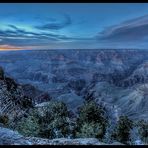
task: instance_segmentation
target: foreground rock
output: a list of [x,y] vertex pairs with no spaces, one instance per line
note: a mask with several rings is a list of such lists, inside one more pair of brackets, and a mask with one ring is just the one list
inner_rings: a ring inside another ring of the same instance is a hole
[[25,140],[23,136],[18,133],[18,132],[10,130],[10,129],[0,127],[0,145],[25,145],[29,144],[27,140]]
[[[49,140],[51,139],[46,139],[34,137],[25,137],[20,134],[17,132],[6,128],[0,127],[0,145],[108,145],[105,143],[103,143],[98,140],[99,139],[93,138],[85,138],[71,139],[63,138],[55,139]],[[121,143],[117,142],[115,143],[111,144],[113,145],[122,145]]]
[[95,138],[85,138],[71,139],[63,138],[48,140],[50,139],[35,138],[34,137],[32,138],[27,137],[26,139],[32,144],[35,145],[33,144],[43,145],[47,145],[45,144],[52,145],[105,145],[105,143],[100,142]]

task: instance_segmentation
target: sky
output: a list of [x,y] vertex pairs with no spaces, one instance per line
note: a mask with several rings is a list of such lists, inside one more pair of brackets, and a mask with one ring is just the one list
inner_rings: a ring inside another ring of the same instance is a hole
[[148,49],[148,3],[0,3],[0,50],[10,50],[33,49],[83,49],[90,48],[88,49],[105,48],[129,48]]

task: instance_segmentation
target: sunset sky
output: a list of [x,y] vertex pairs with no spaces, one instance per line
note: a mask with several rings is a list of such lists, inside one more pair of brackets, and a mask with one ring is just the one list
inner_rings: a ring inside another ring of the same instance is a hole
[[0,5],[0,50],[6,50],[35,49],[59,49],[68,48],[72,49],[79,48],[118,48],[136,48],[147,49],[148,45],[148,4],[141,3],[137,4],[123,3],[115,4],[91,3],[87,4],[77,3],[70,4],[62,3],[50,3],[46,4],[36,3],[37,4],[24,3],[20,4],[2,3]]

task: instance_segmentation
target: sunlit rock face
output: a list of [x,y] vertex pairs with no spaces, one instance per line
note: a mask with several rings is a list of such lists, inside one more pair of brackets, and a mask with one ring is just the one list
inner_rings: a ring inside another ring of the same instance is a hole
[[[148,101],[146,93],[141,93],[141,88],[145,87],[145,92],[146,92],[148,76],[148,51],[144,50],[130,50],[126,49],[120,50],[104,50],[106,49],[82,50],[72,49],[66,50],[40,50],[24,51],[2,52],[0,54],[0,66],[2,66],[6,72],[6,75],[12,77],[17,82],[24,86],[30,84],[36,88],[37,92],[33,88],[28,86],[29,91],[25,88],[25,92],[32,97],[35,97],[38,102],[42,102],[40,98],[44,100],[49,101],[51,98],[56,100],[58,99],[64,101],[72,108],[71,104],[75,104],[73,108],[75,110],[85,99],[86,93],[90,94],[93,93],[97,102],[101,102],[110,110],[114,111],[110,113],[117,119],[119,115],[123,113],[129,116],[134,119],[139,118],[148,118],[146,106]],[[42,94],[37,100],[36,96],[38,91],[38,93]]]

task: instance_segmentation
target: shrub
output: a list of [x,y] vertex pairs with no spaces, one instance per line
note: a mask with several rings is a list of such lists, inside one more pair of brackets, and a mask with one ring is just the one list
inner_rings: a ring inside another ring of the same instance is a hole
[[67,118],[63,117],[58,117],[60,118],[56,118],[49,123],[49,124],[44,127],[42,126],[41,130],[40,131],[40,135],[43,137],[52,139],[55,138],[67,137],[69,136],[71,132],[70,129],[70,125],[68,121],[67,122]]
[[79,130],[76,134],[76,137],[81,138],[98,138],[102,132],[102,128],[100,124],[99,123],[95,123],[91,122],[92,123],[84,123],[81,128],[80,131]]
[[44,118],[45,116],[47,120],[49,118],[51,120],[57,117],[69,116],[68,115],[68,110],[66,104],[62,102],[56,101],[51,101],[47,103],[48,104],[43,107],[44,113]]
[[138,127],[138,132],[142,141],[146,144],[148,144],[148,122],[143,120],[142,120],[140,121],[139,121],[138,125],[139,129]]
[[16,82],[11,78],[6,77],[5,80],[7,86],[7,90],[10,91],[14,92],[12,91],[16,90],[17,86]]
[[28,117],[24,117],[17,123],[17,127],[16,128],[19,132],[25,136],[31,136],[35,137],[38,136],[40,129],[40,127],[38,119],[36,115],[35,114],[35,110],[33,110],[31,114],[30,112],[30,116],[29,114]]
[[[106,128],[108,120],[107,119],[105,116],[105,110],[102,106],[98,105],[93,101],[89,101],[91,102],[85,102],[85,104],[80,108],[79,112],[79,116],[77,120],[77,124],[76,131],[79,132],[83,129],[80,129],[83,127],[84,129],[83,125],[86,123],[91,125],[96,124],[95,126],[97,126],[99,123],[99,127],[101,127],[101,131],[103,131],[96,137],[100,138],[104,138],[103,137],[105,133]],[[93,124],[90,124],[91,123]]]
[[41,125],[40,136],[42,137],[49,138],[53,138],[68,137],[68,134],[69,136],[71,132],[70,127],[71,126],[70,123],[69,113],[67,108],[65,104],[62,102],[51,101],[45,108],[44,106],[44,112],[42,117],[40,117],[40,121],[39,121]]
[[[60,102],[51,101],[46,104],[48,105],[43,106],[40,111],[37,109],[32,109],[29,113],[29,115],[25,118],[24,116],[17,124],[17,125],[16,129],[21,133],[26,136],[36,136],[54,139],[52,138],[69,137],[67,136],[71,133],[70,126],[70,119],[68,116],[68,112],[67,108],[65,104],[61,102]],[[41,111],[42,113],[39,112]]]
[[6,115],[0,115],[0,123],[1,123],[5,126],[7,126],[9,122],[9,117]]
[[30,98],[26,96],[25,95],[21,101],[21,103],[22,107],[27,108],[33,107],[33,104],[31,98]]
[[4,79],[4,72],[1,66],[0,68],[0,79]]
[[127,144],[129,143],[130,139],[130,130],[132,129],[133,123],[127,116],[120,116],[119,119],[118,124],[117,122],[116,130],[113,134],[112,137],[122,143]]

